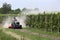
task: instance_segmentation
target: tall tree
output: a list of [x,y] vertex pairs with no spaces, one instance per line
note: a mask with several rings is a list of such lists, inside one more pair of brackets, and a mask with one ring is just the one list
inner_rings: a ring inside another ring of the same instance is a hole
[[14,11],[17,13],[21,13],[21,10],[19,8]]
[[10,10],[11,12],[11,4],[3,3],[2,9],[2,13],[5,13],[3,14],[9,13]]

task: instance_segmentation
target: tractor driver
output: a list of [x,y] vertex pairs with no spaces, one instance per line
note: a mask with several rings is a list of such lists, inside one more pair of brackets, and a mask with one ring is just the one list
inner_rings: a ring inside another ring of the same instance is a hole
[[17,20],[15,16],[12,23],[13,28],[14,27],[15,27]]

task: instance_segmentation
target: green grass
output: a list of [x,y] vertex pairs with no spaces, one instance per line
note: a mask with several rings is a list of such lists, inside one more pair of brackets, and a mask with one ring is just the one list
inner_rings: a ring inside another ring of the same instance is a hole
[[19,14],[0,14],[0,16],[17,16]]
[[0,30],[0,40],[17,40],[17,39],[9,35],[5,34],[2,30],[1,28]]
[[60,37],[60,34],[57,32],[50,32],[46,31],[43,29],[31,28],[25,28],[30,31],[39,33],[43,34],[47,34],[51,36],[53,36]]
[[32,40],[51,40],[51,39],[44,37],[39,36],[30,34],[23,32],[18,31],[20,30],[11,29],[7,29],[5,30],[11,31],[19,35],[23,35],[21,36],[26,37]]

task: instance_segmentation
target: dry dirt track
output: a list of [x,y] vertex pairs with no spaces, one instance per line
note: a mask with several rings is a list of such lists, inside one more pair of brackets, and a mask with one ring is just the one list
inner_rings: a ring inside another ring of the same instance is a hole
[[4,30],[2,31],[8,35],[10,35],[18,40],[31,40],[25,37],[23,39],[23,36],[19,35],[17,35],[17,34],[10,31],[6,31]]
[[53,40],[60,40],[60,37],[51,36],[46,34],[42,34],[29,31],[30,30],[23,29],[19,31],[27,33],[34,35],[37,35],[41,37],[44,37],[49,38]]

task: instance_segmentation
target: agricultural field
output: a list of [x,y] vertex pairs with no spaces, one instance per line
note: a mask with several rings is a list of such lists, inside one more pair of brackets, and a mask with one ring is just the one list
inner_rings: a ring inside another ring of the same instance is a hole
[[2,29],[0,29],[0,40],[18,40],[10,35],[6,35],[8,34],[4,33]]
[[[60,14],[58,13],[56,14],[54,13],[53,14],[46,14],[46,13],[43,13],[43,14],[33,15],[32,13],[31,15],[26,15],[26,17],[27,19],[25,21],[26,22],[26,28],[23,28],[23,29],[8,29],[8,28],[3,28],[1,29],[1,40],[7,39],[6,40],[9,39],[9,40],[11,39],[11,40],[16,40],[17,39],[17,40],[60,40],[60,26],[59,25],[60,25],[60,18],[59,17],[60,17]],[[2,23],[2,20],[4,20],[6,17],[8,17],[8,15],[13,17],[13,16],[17,16],[18,14],[0,14],[2,16],[0,16],[0,23]],[[5,37],[5,35],[6,35],[6,38],[2,39],[2,38]],[[6,34],[2,37],[2,34]],[[8,39],[7,37],[9,37]],[[4,31],[6,31],[4,32]],[[12,36],[10,37],[10,36]],[[3,30],[3,31],[2,31]],[[11,38],[12,37],[12,38]],[[9,38],[10,38],[10,39]]]
[[0,40],[60,40],[60,1],[58,0],[31,0],[33,1],[29,0],[0,0]]
[[25,28],[23,29],[3,29],[8,32],[9,31],[15,33],[20,36],[20,39],[23,40],[59,40],[60,38],[59,34],[56,33],[54,36],[54,33],[51,33],[51,34],[47,32],[42,31],[37,29],[36,30],[32,28],[28,29],[30,28]]
[[[52,40],[52,39],[45,37],[43,37],[36,35],[31,34],[26,32],[22,32],[21,33],[20,29],[6,29],[6,30],[16,33],[17,35],[21,35],[21,38],[25,40],[27,39],[28,40]],[[23,31],[24,29],[23,30],[21,29]]]
[[42,29],[46,31],[53,32],[58,32],[59,34],[60,30],[60,13],[58,12],[57,14],[53,13],[48,14],[50,13],[46,13],[35,15],[29,15],[27,16],[26,25],[30,27],[31,28],[35,28]]

